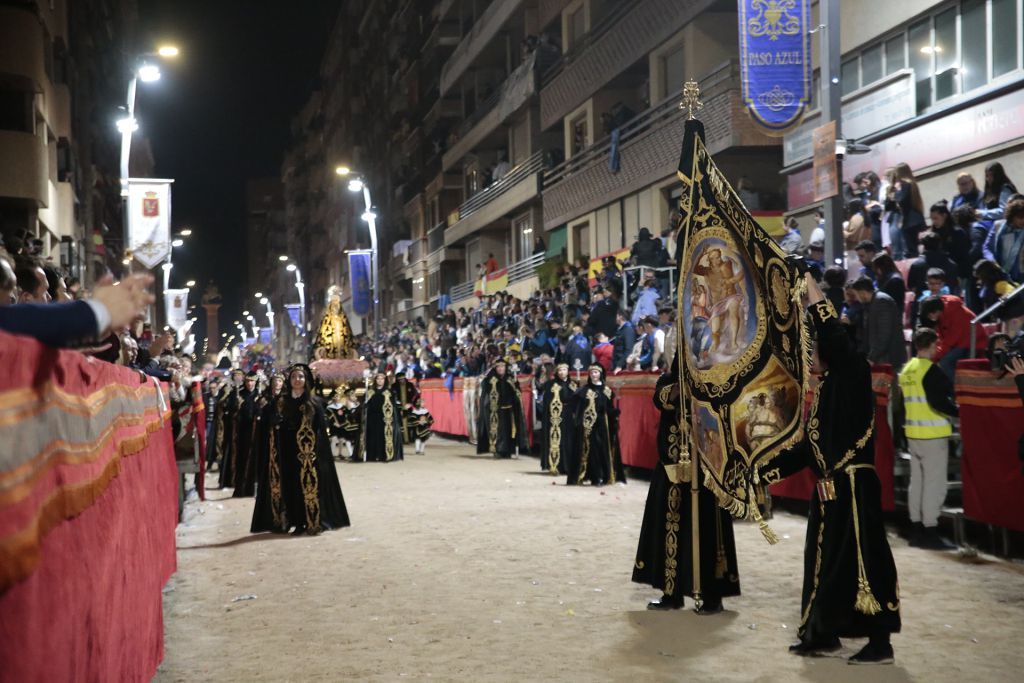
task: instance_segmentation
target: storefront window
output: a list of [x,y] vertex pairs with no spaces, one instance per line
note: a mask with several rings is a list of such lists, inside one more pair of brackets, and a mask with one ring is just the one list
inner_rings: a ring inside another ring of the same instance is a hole
[[956,84],[958,76],[958,51],[957,47],[956,18],[957,12],[956,8],[952,8],[935,16],[935,36],[933,50],[935,62],[935,100],[939,101],[952,96],[957,92]]
[[988,82],[987,63],[986,0],[964,0],[961,20],[962,52],[961,73],[963,90],[966,92],[982,86]]
[[881,79],[883,73],[882,64],[882,45],[879,44],[864,51],[861,56],[861,83],[863,87]]
[[992,14],[992,76],[995,78],[1016,69],[1018,65],[1019,25],[1016,0],[992,0],[991,6]]

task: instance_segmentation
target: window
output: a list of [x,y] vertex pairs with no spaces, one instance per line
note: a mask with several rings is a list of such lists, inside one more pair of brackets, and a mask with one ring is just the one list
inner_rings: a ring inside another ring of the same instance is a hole
[[865,50],[861,56],[861,85],[866,86],[881,79],[883,74],[882,63],[883,58],[882,53],[882,45],[878,44]]
[[513,239],[516,239],[519,248],[517,256],[515,260],[523,260],[529,258],[532,254],[534,240],[532,216],[531,213],[526,213],[514,220],[512,228],[513,234]]
[[0,88],[0,130],[16,131],[29,133],[33,132],[32,105],[32,94],[26,91],[15,89]]
[[956,94],[956,84],[959,60],[957,45],[956,25],[957,21],[957,11],[955,7],[939,14],[935,18],[933,54],[935,62],[935,100],[940,101]]
[[908,39],[910,66],[914,71],[914,78],[916,85],[916,96],[917,108],[919,112],[930,106],[932,102],[932,94],[931,81],[933,57],[933,51],[931,39],[930,20],[925,20],[909,27]]
[[890,75],[906,67],[905,44],[903,34],[885,42],[885,74]]
[[856,58],[843,62],[841,66],[841,89],[842,95],[846,95],[858,89],[859,83],[858,60]]
[[588,130],[586,113],[571,122],[571,137],[570,156],[578,154],[588,146]]
[[683,61],[684,57],[684,50],[681,44],[661,58],[661,67],[662,79],[661,88],[662,98],[667,97],[673,93],[680,91],[686,78]]
[[1014,70],[1018,67],[1019,24],[1017,14],[1017,0],[991,0],[992,24],[992,77],[995,78]]
[[568,30],[569,36],[568,46],[570,49],[576,46],[586,33],[585,18],[585,8],[582,4],[568,16]]
[[984,85],[988,81],[987,74],[987,57],[988,47],[986,27],[986,0],[965,0],[962,7],[961,23],[962,41],[962,59],[961,63],[962,89],[966,92]]
[[590,256],[589,251],[589,222],[584,222],[573,227],[574,245],[574,251],[573,260],[577,259],[583,256]]

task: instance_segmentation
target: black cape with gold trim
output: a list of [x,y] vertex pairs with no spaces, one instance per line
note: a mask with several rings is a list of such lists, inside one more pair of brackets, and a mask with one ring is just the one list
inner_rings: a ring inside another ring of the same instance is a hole
[[256,471],[256,490],[254,510],[250,528],[251,533],[271,531],[276,532],[288,531],[283,526],[281,494],[280,487],[280,456],[275,452],[274,463],[270,461],[271,448],[269,442],[275,407],[273,398],[268,390],[263,393],[258,403],[259,415],[256,425],[254,442],[255,446],[254,460]]
[[257,443],[255,430],[257,425],[259,392],[242,389],[238,393],[240,400],[235,416],[236,446],[236,454],[234,460],[233,484],[234,489],[232,497],[252,497],[255,493]]
[[403,442],[403,412],[392,387],[382,389],[371,388],[367,392],[362,410],[362,433],[358,443],[357,460],[389,462],[404,459]]
[[410,381],[404,376],[398,376],[391,386],[391,390],[395,396],[402,412],[402,436],[404,444],[411,444],[416,438],[413,432],[410,428],[410,422],[406,419],[411,407],[415,405],[421,394],[414,383]]
[[570,380],[562,380],[555,378],[545,384],[542,393],[542,426],[539,432],[541,470],[553,474],[566,474],[566,463],[571,460],[575,441],[575,384]]
[[286,393],[275,400],[272,416],[272,432],[270,438],[270,462],[279,462],[281,512],[284,527],[297,527],[314,534],[326,529],[340,528],[350,524],[327,435],[325,415],[319,401],[305,395],[297,399]]
[[574,446],[571,458],[566,462],[567,484],[572,485],[582,484],[588,481],[593,485],[625,483],[626,479],[618,439],[618,423],[619,411],[614,402],[614,393],[607,384],[594,384],[589,381],[575,394],[575,421]]
[[816,388],[804,440],[778,456],[763,470],[763,479],[772,482],[809,466],[819,479],[829,479],[834,486],[834,500],[822,500],[817,486],[812,494],[805,549],[801,620],[798,636],[808,642],[826,642],[833,637],[860,637],[899,632],[901,625],[897,572],[885,530],[881,504],[881,486],[875,469],[873,436],[874,402],[870,365],[856,349],[827,300],[808,308],[816,329],[819,356],[828,368]]
[[218,484],[221,489],[229,488],[234,486],[238,445],[237,417],[241,402],[240,389],[235,387],[230,387],[223,390],[217,402],[217,424],[216,445],[218,456],[220,460],[220,470],[218,478]]
[[[659,463],[653,471],[642,523],[632,578],[633,582],[649,585],[660,590],[680,606],[684,596],[693,596],[692,534],[693,530],[690,483],[680,479],[680,399],[671,400],[670,394],[678,381],[677,373],[665,373],[659,378],[653,399],[656,406],[661,412],[657,439]],[[740,588],[732,516],[717,505],[714,495],[702,487],[698,493],[701,578],[701,596],[705,603],[716,603],[720,598],[740,595]]]
[[477,454],[491,453],[501,458],[509,458],[518,447],[520,453],[529,453],[521,395],[518,384],[510,374],[499,377],[493,369],[484,378],[480,385],[480,397],[477,436]]

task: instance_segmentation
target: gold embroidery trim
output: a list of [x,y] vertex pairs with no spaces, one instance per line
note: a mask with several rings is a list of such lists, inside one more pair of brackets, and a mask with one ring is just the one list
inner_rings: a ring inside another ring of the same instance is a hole
[[665,527],[666,531],[665,544],[665,571],[664,594],[669,595],[675,595],[675,579],[677,570],[678,534],[680,527],[680,510],[681,495],[679,486],[671,485],[669,490],[668,505]]
[[302,419],[296,436],[298,455],[301,468],[300,475],[305,505],[307,528],[308,533],[321,532],[318,477],[316,466],[316,433],[312,426],[312,409],[308,404],[301,407]]
[[874,465],[854,465],[847,468],[847,472],[850,480],[853,516],[858,566],[858,588],[854,608],[857,611],[870,616],[878,613],[882,610],[879,602],[872,593],[867,576],[861,548],[860,530],[858,508],[855,487],[856,470],[869,468],[874,469]]
[[283,529],[284,525],[281,506],[281,494],[280,471],[278,461],[278,454],[276,442],[277,433],[272,432],[269,441],[269,483],[271,507],[273,522],[276,528]]
[[395,456],[394,447],[394,406],[392,402],[392,398],[389,390],[383,390],[382,395],[383,400],[382,407],[382,412],[384,424],[385,454],[385,459],[389,462],[393,460]]
[[560,394],[562,389],[561,385],[556,383],[552,388],[552,397],[549,414],[550,425],[549,428],[549,447],[548,451],[549,467],[549,471],[553,474],[557,474],[558,468],[560,461],[561,437],[562,437],[561,426],[563,407]]
[[822,547],[825,524],[825,505],[819,498],[819,507],[820,517],[818,533],[816,541],[816,556],[812,587],[812,590],[805,608],[802,615],[798,634],[802,636],[808,619],[815,600],[820,578],[820,574],[822,559]]
[[588,389],[586,393],[587,404],[583,414],[583,434],[582,455],[577,479],[577,483],[583,483],[586,478],[590,452],[590,437],[592,430],[597,418],[596,405],[596,395],[593,391]]
[[490,451],[496,454],[496,449],[498,426],[498,419],[499,399],[497,387],[498,377],[492,377],[490,381],[491,386],[488,394],[489,408],[489,420],[488,431]]

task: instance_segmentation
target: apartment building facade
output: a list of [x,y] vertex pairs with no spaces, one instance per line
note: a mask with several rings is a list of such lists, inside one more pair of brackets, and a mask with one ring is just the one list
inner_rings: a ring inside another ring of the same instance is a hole
[[[0,4],[0,227],[7,241],[41,240],[43,257],[65,268],[73,276],[88,282],[94,275],[119,266],[124,237],[121,232],[117,137],[113,130],[116,108],[124,96],[127,79],[126,54],[132,54],[137,14],[134,0],[56,0],[47,3],[19,2]],[[146,145],[142,143],[134,159],[145,161]]]
[[[847,180],[862,171],[873,171],[882,176],[885,170],[903,162],[913,168],[926,204],[956,195],[956,174],[969,171],[981,186],[984,182],[984,167],[995,160],[1002,163],[1009,177],[1020,187],[1024,173],[1024,5],[1020,0],[964,0],[940,2],[917,0],[894,4],[875,0],[841,4],[841,46],[842,136],[870,146],[870,153],[846,157],[842,168]],[[785,136],[784,175],[787,181],[787,208],[793,215],[806,215],[816,207],[811,186],[810,135],[819,118],[815,105],[802,124]]]

